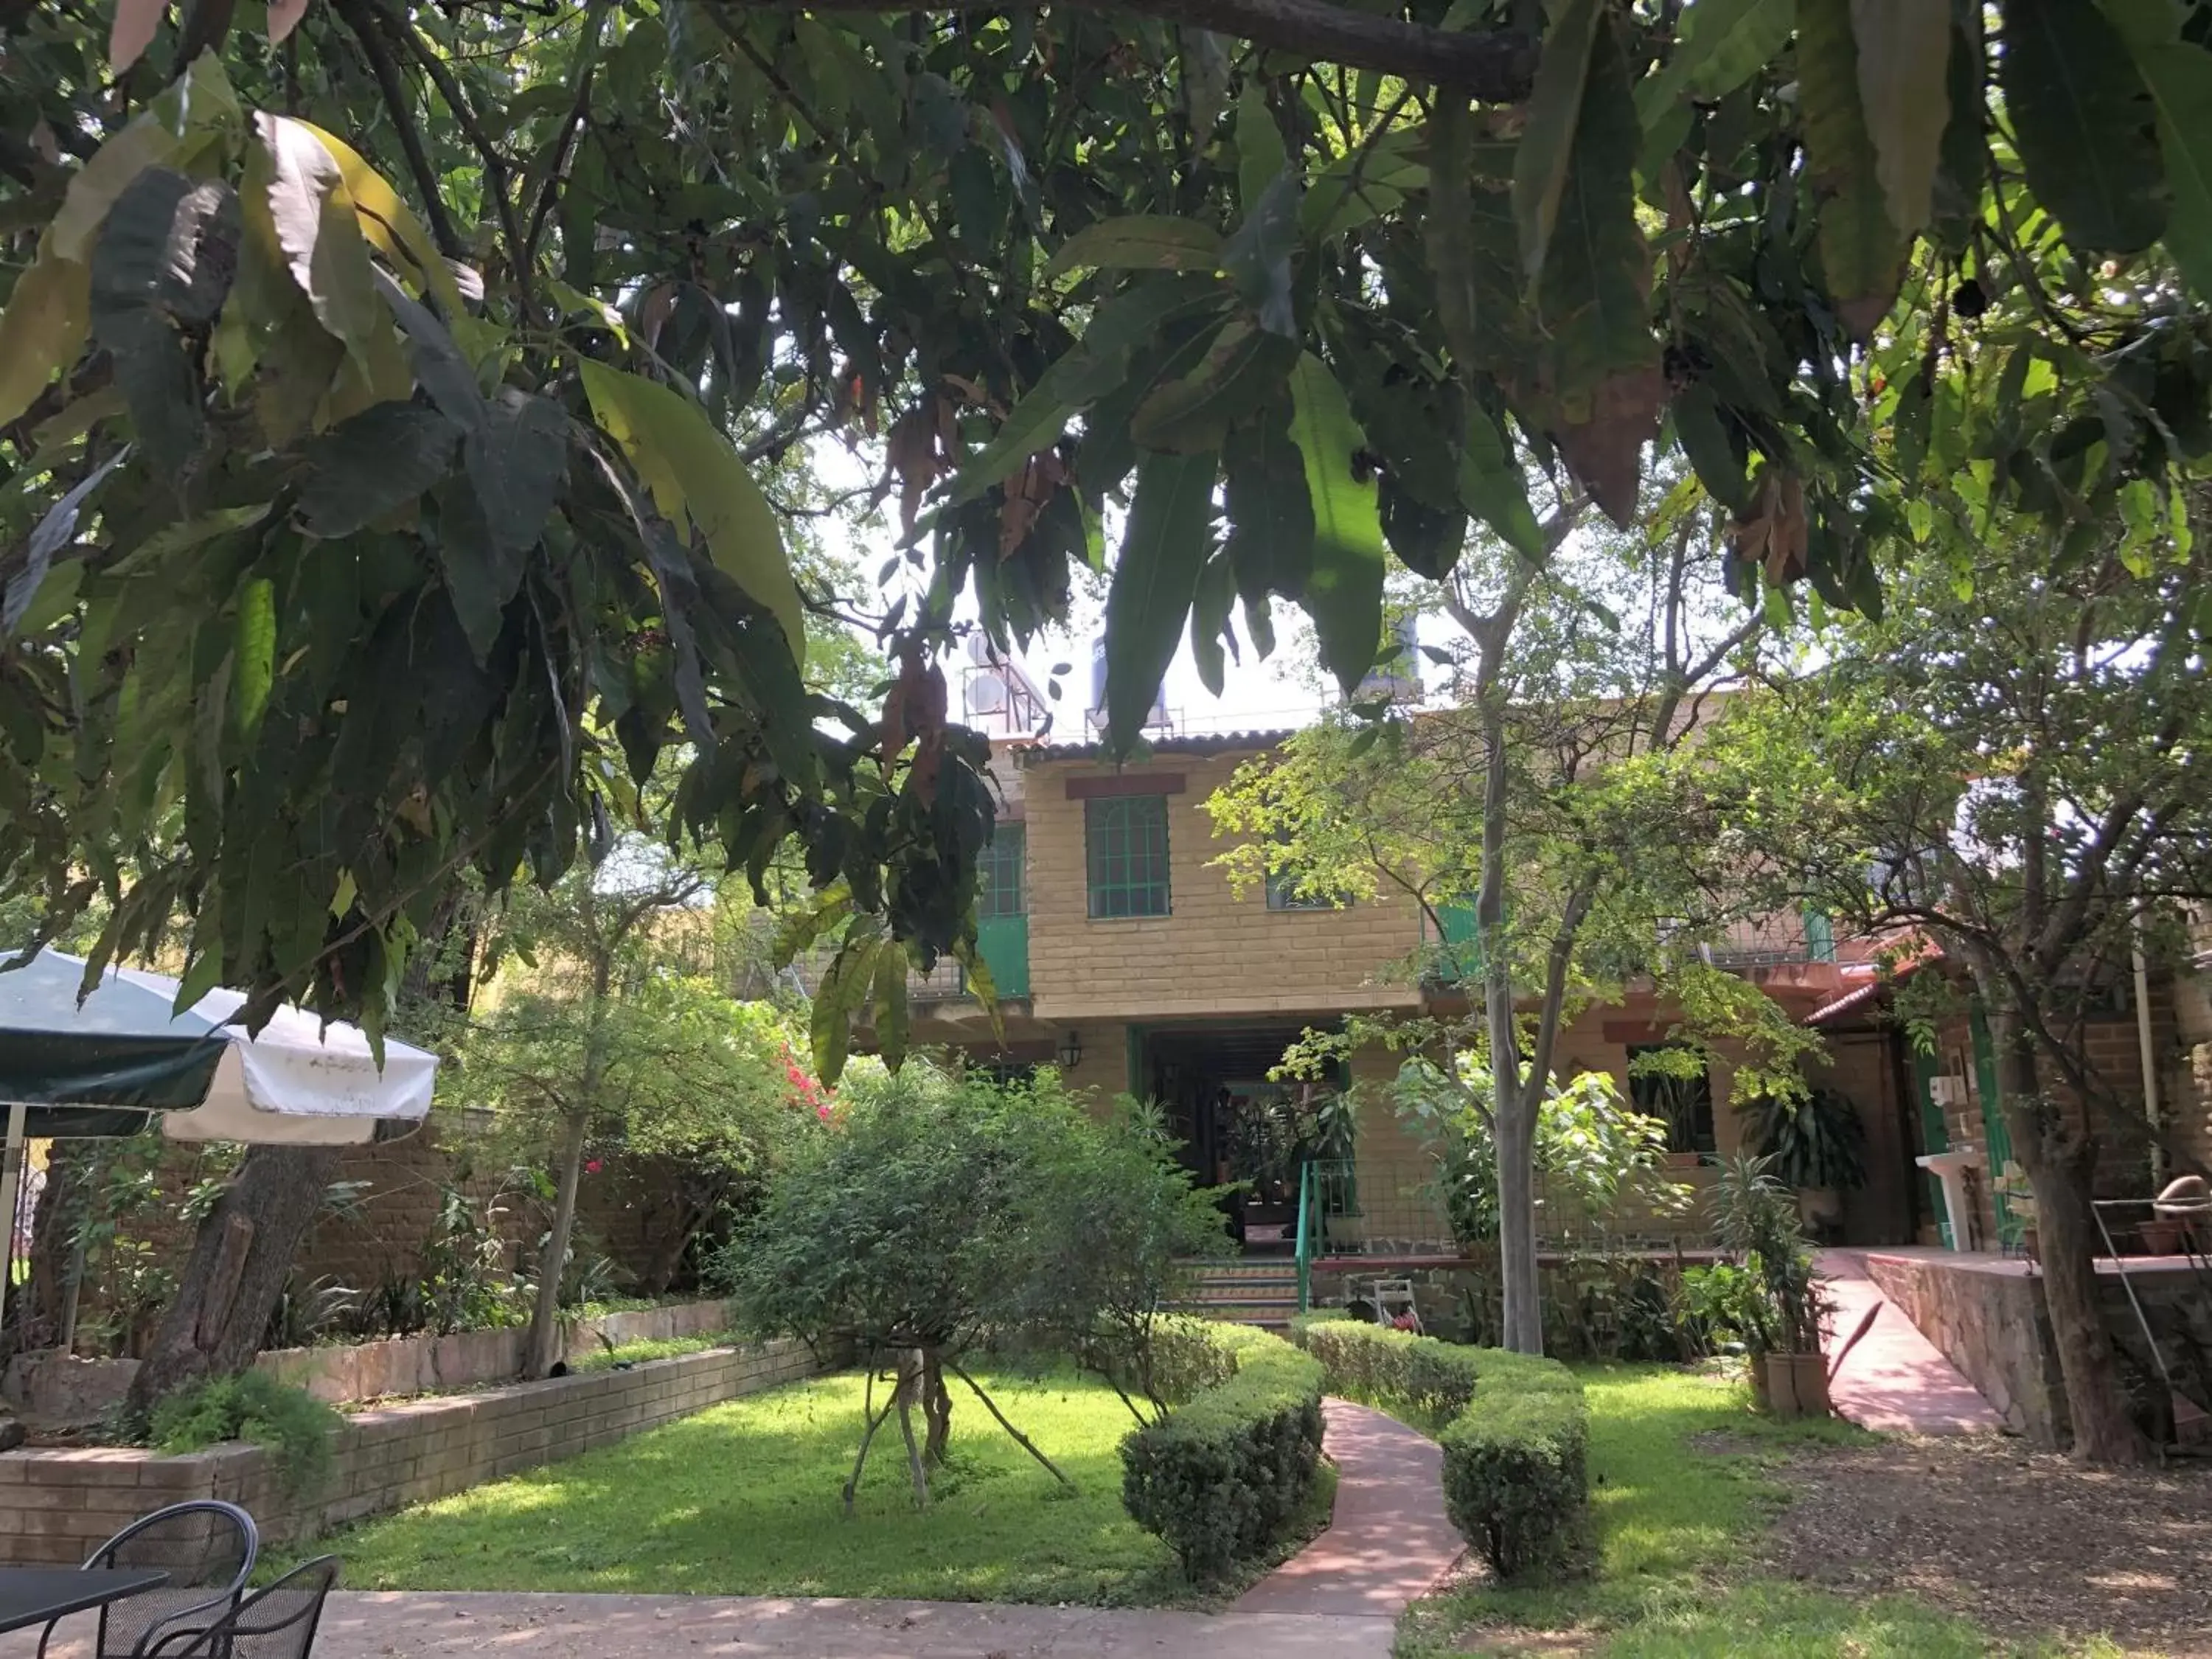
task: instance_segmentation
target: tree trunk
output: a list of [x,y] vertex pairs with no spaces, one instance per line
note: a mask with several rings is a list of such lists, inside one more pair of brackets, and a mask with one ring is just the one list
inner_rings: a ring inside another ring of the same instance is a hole
[[562,1358],[558,1316],[560,1289],[573,1233],[589,1118],[588,1109],[579,1108],[568,1114],[557,1155],[557,1183],[555,1209],[538,1269],[539,1279],[526,1348],[526,1376],[533,1379],[544,1378]]
[[2148,1460],[2150,1448],[2132,1419],[2112,1339],[2103,1320],[2094,1264],[2100,1240],[2091,1202],[2095,1142],[2087,1133],[2075,1133],[2043,1094],[2034,1042],[2015,1011],[1993,1006],[1991,1012],[2004,1106],[2017,1156],[2029,1178],[2035,1201],[2044,1295],[2066,1395],[2075,1455],[2088,1462],[2134,1465]]
[[924,1461],[932,1468],[942,1467],[948,1451],[951,1401],[939,1355],[933,1350],[924,1352],[921,1396],[926,1424]]
[[302,1242],[320,1212],[340,1155],[337,1148],[256,1146],[249,1149],[237,1175],[202,1223],[173,1300],[132,1382],[125,1408],[131,1416],[142,1419],[157,1399],[204,1377],[241,1373],[253,1360]]
[[50,1143],[45,1183],[34,1210],[27,1261],[27,1277],[20,1313],[16,1315],[20,1348],[27,1350],[58,1346],[64,1334],[69,1298],[70,1267],[76,1257],[74,1237],[85,1215],[90,1142],[58,1140]]
[[1540,1285],[1534,1224],[1534,1099],[1528,1090],[1498,1086],[1494,1125],[1499,1205],[1502,1346],[1515,1352],[1540,1355],[1543,1350]]

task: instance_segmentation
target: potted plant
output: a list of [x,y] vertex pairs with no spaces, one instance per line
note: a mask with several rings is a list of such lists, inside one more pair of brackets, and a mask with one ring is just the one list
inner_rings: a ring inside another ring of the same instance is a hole
[[1822,1337],[1830,1302],[1814,1273],[1812,1255],[1796,1200],[1762,1158],[1741,1154],[1723,1168],[1711,1198],[1716,1234],[1723,1249],[1754,1278],[1765,1310],[1767,1347],[1757,1361],[1766,1379],[1770,1407],[1778,1416],[1826,1415],[1829,1409]]
[[1771,1395],[1765,1358],[1775,1348],[1778,1328],[1775,1310],[1760,1274],[1749,1266],[1723,1261],[1709,1266],[1685,1267],[1680,1279],[1680,1306],[1683,1324],[1702,1333],[1710,1348],[1717,1352],[1739,1349],[1744,1358],[1755,1408],[1764,1412],[1771,1408]]
[[1746,1139],[1752,1151],[1765,1160],[1769,1176],[1796,1191],[1802,1214],[1815,1228],[1828,1229],[1841,1219],[1841,1193],[1863,1188],[1867,1181],[1865,1128],[1856,1108],[1848,1098],[1832,1089],[1814,1088],[1794,1098],[1766,1094],[1748,1099],[1741,1108],[1746,1120]]

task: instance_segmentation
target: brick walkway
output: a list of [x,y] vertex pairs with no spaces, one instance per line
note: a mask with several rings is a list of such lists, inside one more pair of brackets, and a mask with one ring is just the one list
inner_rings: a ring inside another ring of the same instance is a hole
[[1846,1250],[1820,1251],[1817,1265],[1836,1304],[1833,1340],[1839,1344],[1851,1334],[1869,1308],[1879,1307],[1874,1324],[1847,1354],[1831,1382],[1832,1401],[1838,1414],[1868,1430],[1928,1435],[1949,1435],[1999,1431],[2002,1421],[1989,1403],[1868,1277],[1858,1255]]
[[1321,1536],[1235,1604],[1237,1613],[1353,1616],[1389,1620],[1437,1583],[1456,1561],[1466,1547],[1445,1513],[1441,1490],[1441,1450],[1437,1444],[1377,1411],[1334,1398],[1325,1401],[1326,1446],[1340,1473],[1332,1524]]

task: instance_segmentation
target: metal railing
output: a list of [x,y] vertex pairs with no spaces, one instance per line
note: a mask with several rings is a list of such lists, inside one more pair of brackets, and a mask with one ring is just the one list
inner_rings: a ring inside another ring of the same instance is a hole
[[[1407,1181],[1402,1169],[1370,1167],[1364,1174],[1356,1159],[1312,1159],[1302,1172],[1301,1199],[1300,1248],[1316,1256],[1404,1256],[1458,1255],[1462,1251],[1436,1188],[1425,1180]],[[1535,1182],[1539,1248],[1555,1252],[1632,1253],[1706,1248],[1711,1242],[1706,1196],[1717,1171],[1703,1166],[1654,1172],[1692,1190],[1686,1202],[1674,1210],[1656,1206],[1634,1193],[1625,1193],[1604,1214],[1586,1213],[1565,1188],[1556,1188],[1540,1171]]]
[[1295,1258],[1297,1269],[1298,1311],[1303,1314],[1311,1310],[1311,1266],[1313,1258],[1314,1165],[1310,1162],[1301,1168],[1295,1239]]

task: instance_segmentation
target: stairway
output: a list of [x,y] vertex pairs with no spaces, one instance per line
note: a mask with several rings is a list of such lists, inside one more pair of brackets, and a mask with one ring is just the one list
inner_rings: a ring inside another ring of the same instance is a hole
[[1215,1320],[1282,1331],[1299,1310],[1296,1262],[1285,1257],[1279,1260],[1241,1260],[1194,1263],[1191,1287],[1178,1310]]

